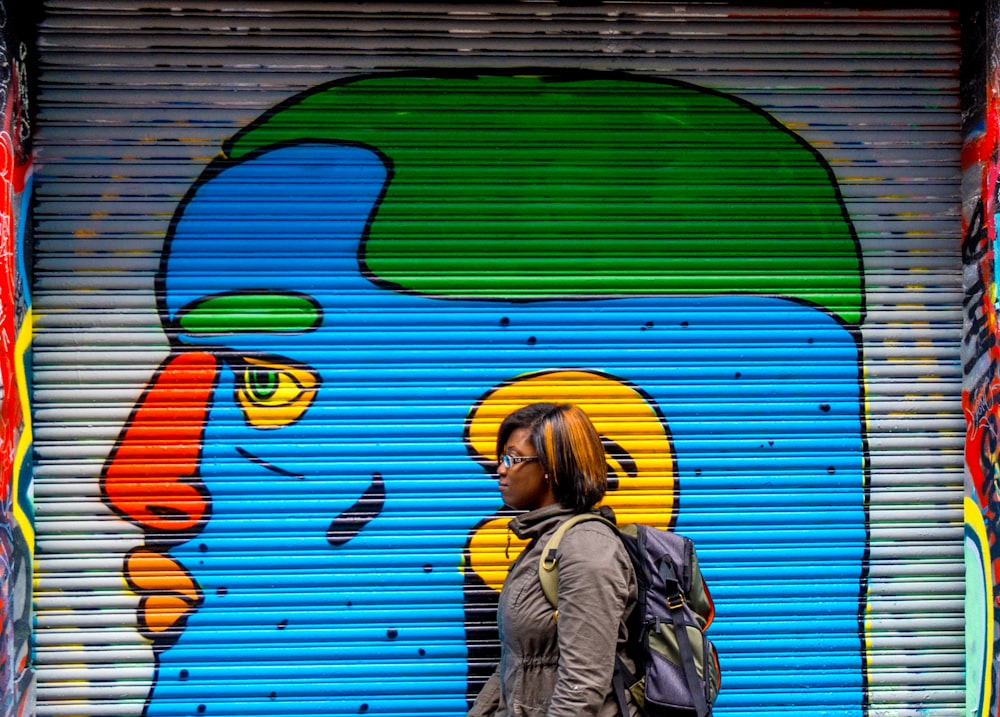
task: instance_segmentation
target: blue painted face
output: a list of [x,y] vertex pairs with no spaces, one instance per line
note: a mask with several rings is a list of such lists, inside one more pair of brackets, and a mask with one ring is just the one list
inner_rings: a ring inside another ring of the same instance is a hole
[[[405,693],[409,712],[464,715],[467,663],[463,561],[471,535],[501,507],[496,481],[480,464],[495,459],[468,434],[469,418],[504,388],[525,385],[557,369],[579,382],[628,388],[660,420],[674,510],[666,520],[696,538],[720,617],[713,634],[721,653],[741,634],[773,634],[772,617],[810,605],[819,634],[837,636],[858,678],[849,680],[861,707],[861,643],[857,600],[865,548],[863,452],[857,346],[851,335],[826,314],[804,305],[765,297],[651,297],[522,303],[436,299],[380,289],[359,272],[358,251],[389,174],[378,153],[362,147],[315,143],[276,148],[221,167],[193,189],[178,214],[161,270],[162,319],[178,356],[205,356],[206,401],[188,417],[201,440],[195,473],[177,483],[196,487],[205,508],[178,530],[132,515],[149,533],[149,548],[191,582],[185,622],[160,643],[157,678],[147,704],[148,715],[196,713],[254,715],[397,713]],[[826,659],[810,635],[785,635],[789,650],[765,659],[773,689],[794,700],[803,675]],[[773,609],[765,615],[739,595],[742,567],[751,553],[781,568],[791,561],[812,567],[761,596]],[[812,507],[820,494],[838,515],[836,536],[815,528]],[[738,315],[764,311],[773,317],[773,332],[741,331]],[[642,457],[626,443],[618,462],[625,483]],[[758,494],[773,499],[774,511],[746,514],[740,506]],[[775,475],[800,475],[800,482],[775,491]],[[572,397],[572,388],[551,388],[558,399]],[[705,402],[692,407],[689,396],[699,391]],[[788,541],[789,529],[810,537]]]
[[357,244],[386,179],[386,168],[374,153],[357,147],[328,146],[291,148],[231,168],[200,186],[175,227],[164,274],[165,318],[182,346],[203,347],[221,358],[222,365],[205,429],[201,474],[212,497],[212,520],[200,537],[223,540],[251,520],[258,528],[256,540],[242,535],[237,551],[270,550],[276,535],[311,536],[300,549],[329,558],[363,527],[363,516],[375,517],[384,501],[384,460],[378,455],[372,421],[392,421],[391,409],[366,407],[362,394],[346,392],[342,369],[358,363],[349,345],[365,327],[341,301],[369,285],[346,269],[356,265]]

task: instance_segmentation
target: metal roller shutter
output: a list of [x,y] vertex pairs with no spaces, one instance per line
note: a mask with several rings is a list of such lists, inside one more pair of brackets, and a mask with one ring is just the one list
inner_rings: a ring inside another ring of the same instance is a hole
[[536,398],[580,401],[598,420],[616,483],[608,499],[623,519],[671,525],[694,538],[718,608],[712,631],[724,668],[718,715],[957,715],[963,712],[961,314],[957,15],[952,11],[666,3],[393,3],[160,1],[48,0],[42,28],[33,301],[38,715],[462,715],[496,648],[490,609],[511,551],[490,470],[492,435],[503,412]]

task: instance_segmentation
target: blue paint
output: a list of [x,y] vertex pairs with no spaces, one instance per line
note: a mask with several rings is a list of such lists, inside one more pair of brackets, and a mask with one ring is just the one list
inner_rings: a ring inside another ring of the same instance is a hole
[[[19,196],[20,202],[17,215],[22,220],[15,222],[16,237],[15,260],[17,264],[16,271],[19,278],[24,303],[26,307],[31,307],[31,273],[25,265],[26,246],[25,241],[25,233],[30,222],[26,219],[31,216],[30,212],[33,190],[33,179],[30,172],[25,179],[25,186]],[[26,375],[31,376],[30,371]]]
[[[170,551],[199,582],[205,599],[176,644],[160,654],[158,674],[147,708],[149,715],[427,714],[460,716],[465,713],[466,666],[462,553],[471,530],[500,506],[494,479],[471,459],[462,439],[465,419],[486,391],[529,371],[575,367],[610,374],[642,388],[668,419],[682,488],[677,530],[695,537],[719,615],[711,631],[723,658],[724,684],[716,715],[781,715],[807,708],[810,715],[860,715],[863,697],[858,609],[865,541],[863,450],[857,346],[853,337],[826,314],[807,306],[767,297],[642,297],[526,303],[450,300],[388,292],[359,274],[357,258],[363,231],[387,175],[379,156],[363,148],[323,144],[286,147],[229,168],[198,187],[175,227],[163,276],[164,320],[169,324],[188,303],[217,293],[256,288],[310,293],[325,309],[321,329],[299,334],[176,335],[177,346],[205,346],[224,355],[276,355],[316,370],[323,382],[314,403],[299,422],[275,431],[250,428],[234,400],[235,367],[222,369],[206,429],[201,475],[212,497],[212,514],[201,533]],[[325,538],[328,525],[356,502],[378,473],[385,483],[384,509],[355,538],[335,549]],[[746,654],[746,635],[756,636],[759,655],[727,663],[726,654]],[[789,615],[806,615],[814,632],[786,630]],[[246,460],[237,447],[280,469],[281,474]],[[484,272],[500,257],[484,257]]]

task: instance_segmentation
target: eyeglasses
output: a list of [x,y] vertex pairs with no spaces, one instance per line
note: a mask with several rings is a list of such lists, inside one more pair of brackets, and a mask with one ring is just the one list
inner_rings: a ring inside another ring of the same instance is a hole
[[539,456],[512,456],[505,454],[500,456],[499,460],[505,467],[509,468],[517,464],[524,462],[531,462],[540,460]]

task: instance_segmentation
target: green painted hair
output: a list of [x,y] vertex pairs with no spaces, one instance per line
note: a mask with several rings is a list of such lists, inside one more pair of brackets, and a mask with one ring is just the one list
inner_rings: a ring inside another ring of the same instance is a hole
[[561,505],[579,512],[590,510],[603,498],[607,488],[607,463],[600,435],[585,412],[574,404],[535,403],[524,407],[508,415],[502,423],[497,435],[497,455],[502,454],[512,433],[521,428],[529,429],[532,444],[546,473],[552,481],[555,496]]
[[[223,153],[233,160],[290,143],[335,142],[372,148],[384,159],[391,177],[366,229],[358,255],[361,271],[383,288],[448,298],[546,300],[568,297],[746,295],[781,297],[818,307],[849,326],[859,325],[865,312],[860,245],[831,167],[812,146],[763,110],[735,96],[681,82],[614,72],[572,72],[553,75],[514,70],[483,74],[425,71],[350,77],[306,91],[266,113],[227,142]],[[482,258],[504,256],[502,263]]]

